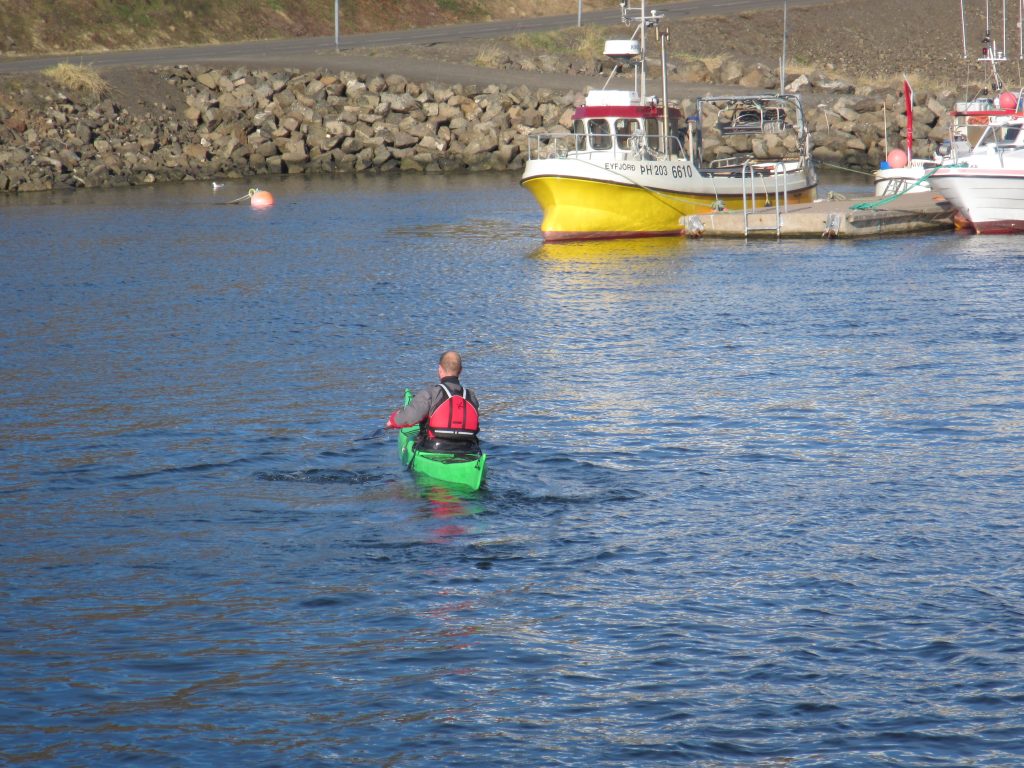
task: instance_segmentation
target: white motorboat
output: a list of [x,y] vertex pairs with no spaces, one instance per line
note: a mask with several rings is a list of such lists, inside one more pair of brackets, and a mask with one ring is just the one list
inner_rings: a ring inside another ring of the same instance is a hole
[[[1004,8],[1002,47],[993,37],[990,30],[986,29],[978,62],[985,68],[995,97],[990,96],[986,90],[971,100],[957,102],[952,110],[949,137],[941,142],[931,158],[914,158],[912,150],[913,142],[913,92],[908,81],[904,81],[904,96],[906,120],[906,150],[897,149],[889,153],[881,168],[874,173],[875,195],[880,196],[893,196],[909,191],[928,191],[931,175],[939,167],[958,163],[966,155],[973,151],[989,126],[1008,123],[1024,118],[1024,90],[1016,92],[1007,90],[999,71],[999,64],[1005,62],[1006,24]],[[967,59],[967,30],[964,0],[961,0],[963,55]],[[1024,58],[1024,36],[1021,40],[1021,58]],[[989,16],[986,2],[986,21]]]
[[966,224],[979,234],[1003,234],[1024,232],[1024,118],[1006,124],[989,126],[973,151],[954,164],[938,168],[931,173],[930,180],[932,189],[954,206]]

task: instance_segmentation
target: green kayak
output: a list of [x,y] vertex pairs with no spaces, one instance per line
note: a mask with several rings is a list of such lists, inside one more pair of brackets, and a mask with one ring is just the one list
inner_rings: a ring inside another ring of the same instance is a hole
[[[418,425],[397,430],[400,455],[403,465],[424,476],[447,483],[467,486],[473,490],[477,490],[484,480],[487,454],[481,453],[444,453],[416,450],[415,444],[421,430]],[[413,396],[411,390],[406,389],[403,405],[408,405]]]

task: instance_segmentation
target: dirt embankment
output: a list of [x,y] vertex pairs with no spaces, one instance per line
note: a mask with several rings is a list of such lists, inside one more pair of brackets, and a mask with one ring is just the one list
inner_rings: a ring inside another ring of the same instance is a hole
[[[976,88],[991,85],[992,76],[977,62],[986,30],[985,4],[979,0],[966,2],[966,47],[961,32],[960,4],[950,0],[837,0],[803,7],[795,0],[789,4],[786,46],[787,70],[796,71],[819,69],[856,83],[887,87],[907,75],[915,85],[935,90]],[[323,0],[184,0],[174,3],[117,2],[113,0],[53,0],[44,4],[27,0],[0,0],[0,54],[38,54],[333,34],[333,3]],[[343,33],[348,34],[492,19],[576,13],[576,0],[355,0],[340,0]],[[783,13],[777,9],[671,20],[670,49],[675,60],[729,58],[777,70],[783,50]],[[492,41],[471,40],[461,44],[412,47],[400,54],[481,68],[502,57],[494,52],[506,52],[511,60],[536,58],[540,54],[563,60],[579,56],[573,41],[543,33]],[[1021,87],[1020,35],[1014,9],[1008,9],[1006,46],[1009,60],[1001,73],[1010,87]],[[1003,45],[1001,9],[987,21],[997,45]],[[584,11],[618,7],[618,0],[583,0]],[[592,45],[600,45],[606,30],[591,30]],[[606,31],[622,35],[620,28]]]
[[[0,0],[0,54],[25,55],[211,43],[334,34],[334,3],[325,0],[180,0],[174,3],[107,0]],[[383,31],[487,20],[570,13],[577,11],[577,0],[381,0],[340,0],[340,18],[345,34]],[[616,0],[585,0],[583,10],[616,7]]]

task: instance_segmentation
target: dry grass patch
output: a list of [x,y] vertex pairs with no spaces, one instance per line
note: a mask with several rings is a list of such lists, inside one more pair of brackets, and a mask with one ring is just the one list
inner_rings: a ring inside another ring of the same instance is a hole
[[476,66],[488,68],[495,68],[506,60],[507,56],[503,49],[496,45],[490,45],[484,47],[479,50],[475,58],[474,62]]
[[95,69],[89,66],[71,64],[63,62],[44,70],[43,74],[55,81],[62,88],[86,93],[95,98],[100,98],[106,95],[110,89],[109,85]]
[[512,38],[513,45],[528,53],[556,55],[576,54],[584,57],[597,58],[603,56],[605,40],[616,36],[615,32],[607,28],[598,26],[585,26],[581,28],[515,34]]
[[577,31],[573,49],[582,56],[592,58],[599,58],[603,56],[604,46],[610,31],[602,27],[587,26]]

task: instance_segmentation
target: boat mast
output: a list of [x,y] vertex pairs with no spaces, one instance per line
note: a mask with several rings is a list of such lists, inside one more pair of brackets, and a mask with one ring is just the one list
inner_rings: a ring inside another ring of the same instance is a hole
[[[998,92],[1005,87],[998,71],[998,63],[1006,61],[1006,24],[1007,20],[1006,11],[1006,0],[1002,0],[1003,11],[1002,16],[1002,49],[993,37],[991,22],[991,0],[985,0],[985,32],[982,42],[982,55],[976,60],[990,68],[993,89]],[[964,0],[960,0],[963,49],[964,60],[967,59],[966,13]],[[1022,57],[1024,57],[1024,36],[1022,36]],[[1024,12],[1024,2],[1020,2],[1022,10]]]
[[627,24],[638,23],[640,49],[639,58],[639,66],[636,71],[638,81],[636,88],[641,104],[647,104],[646,84],[647,74],[647,26],[652,27],[661,46],[662,92],[661,98],[662,120],[662,130],[661,144],[667,156],[672,154],[669,145],[668,71],[667,48],[669,33],[668,28],[662,29],[660,23],[664,16],[653,9],[648,17],[645,0],[640,0],[639,9],[634,4],[634,0],[620,0],[620,4],[623,22]]
[[661,145],[667,159],[672,156],[672,148],[669,142],[669,126],[668,80],[667,73],[668,69],[667,52],[667,43],[669,36],[669,30],[667,26],[663,30],[660,26],[656,27],[661,47],[662,94],[662,136]]
[[638,28],[634,35],[638,32],[640,45],[639,58],[639,67],[635,69],[635,88],[642,103],[646,101],[646,59],[647,55],[646,36],[646,0],[641,0],[639,9],[633,4],[633,0],[620,0],[620,5],[623,23],[629,25],[638,24]]
[[997,93],[1003,89],[1003,84],[997,68],[997,63],[1006,61],[1005,51],[1006,35],[1006,15],[1005,8],[1006,0],[1003,0],[1002,31],[1003,46],[1001,50],[995,43],[991,30],[990,15],[990,0],[986,0],[986,29],[984,41],[983,56],[981,60],[990,64],[994,89]]

